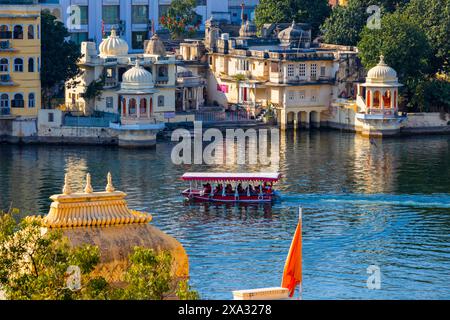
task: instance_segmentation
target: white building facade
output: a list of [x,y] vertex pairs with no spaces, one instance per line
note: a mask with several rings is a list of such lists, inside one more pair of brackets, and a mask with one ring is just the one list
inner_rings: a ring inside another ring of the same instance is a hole
[[[104,32],[108,34],[113,27],[119,30],[121,37],[129,44],[130,52],[142,52],[144,41],[150,38],[153,30],[160,30],[160,17],[166,13],[172,0],[60,0],[62,19],[72,35],[72,39],[78,43],[85,41],[91,40],[99,44],[102,40]],[[229,17],[228,10],[228,1],[206,0],[197,0],[197,6],[196,11],[202,18],[202,23],[200,29],[204,30],[204,23],[209,16],[213,15],[219,17]]]

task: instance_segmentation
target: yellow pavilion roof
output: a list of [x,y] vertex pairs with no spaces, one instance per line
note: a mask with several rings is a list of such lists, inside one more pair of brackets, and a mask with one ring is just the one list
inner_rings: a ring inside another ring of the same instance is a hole
[[68,181],[66,174],[65,185],[63,189],[63,194],[54,195],[49,198],[53,200],[49,212],[42,220],[45,227],[52,228],[79,227],[100,226],[106,226],[149,223],[153,217],[149,214],[129,209],[126,199],[126,193],[119,191],[115,191],[112,185],[112,179],[110,174],[108,174],[108,184],[105,192],[93,192],[90,181],[90,176],[88,173],[86,186],[83,193],[72,193]]

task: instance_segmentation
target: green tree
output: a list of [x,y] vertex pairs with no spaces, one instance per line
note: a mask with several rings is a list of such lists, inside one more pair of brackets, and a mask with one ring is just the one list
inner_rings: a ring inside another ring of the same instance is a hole
[[[92,277],[91,273],[99,261],[99,253],[98,248],[87,245],[77,248],[70,248],[67,239],[63,238],[61,232],[51,231],[44,234],[41,231],[41,224],[39,220],[25,219],[18,224],[12,214],[0,213],[0,286],[5,292],[6,298],[16,300],[37,300],[52,299],[56,300],[89,299],[95,299],[104,294],[108,289],[107,284],[100,288],[99,283],[105,283],[104,279]],[[79,266],[81,273],[81,290],[72,291],[67,285],[67,278],[71,275],[68,271],[70,266]]]
[[255,11],[255,22],[259,29],[263,24],[268,23],[292,22],[294,20],[297,22],[302,22],[311,24],[313,31],[313,36],[317,35],[320,26],[329,15],[331,10],[327,0],[261,0]]
[[450,71],[450,0],[413,0],[405,7],[405,14],[417,23],[426,35],[433,50],[435,59],[431,62],[436,70],[445,72],[449,75]]
[[41,14],[41,23],[42,37],[41,42],[42,56],[41,77],[43,106],[50,107],[52,98],[56,92],[60,92],[64,86],[64,82],[72,79],[80,73],[77,63],[81,56],[79,45],[71,41],[66,40],[70,35],[67,29],[62,22],[56,20],[56,17],[52,15],[45,9]]
[[169,30],[170,34],[173,39],[177,39],[181,38],[186,35],[190,35],[194,34],[199,27],[201,23],[201,17],[195,12],[196,4],[196,0],[173,0],[170,5],[166,14],[160,18],[160,22],[162,26]]
[[[175,295],[181,299],[198,300],[198,292],[191,290],[187,281],[174,278],[172,272],[173,259],[169,253],[164,251],[157,253],[153,250],[136,247],[129,257],[130,264],[125,274],[126,283],[125,288],[114,288],[104,278],[92,276],[92,272],[101,259],[98,247],[87,245],[74,248],[70,246],[67,239],[59,231],[49,230],[45,233],[41,233],[42,225],[41,220],[27,218],[17,222],[14,215],[18,212],[14,211],[10,213],[0,212],[0,290],[4,291],[7,299],[20,300],[64,300],[93,299],[101,300],[110,299],[162,299],[168,295]],[[80,287],[71,289],[68,285],[68,277],[73,276],[70,272],[70,266],[77,266],[80,271]]]
[[360,34],[367,22],[369,16],[373,14],[371,11],[367,12],[367,9],[372,5],[376,5],[380,7],[381,15],[394,11],[409,1],[406,0],[350,0],[347,6],[338,6],[334,7],[330,15],[321,26],[320,29],[324,37],[324,41],[328,43],[344,45],[356,45],[360,39]]
[[384,15],[381,21],[382,29],[370,29],[365,27],[361,34],[361,39],[358,46],[362,63],[367,70],[374,66],[378,63],[380,54],[384,54],[386,63],[396,70],[400,79],[404,81],[425,76],[433,72],[430,68],[429,61],[431,50],[430,46],[426,37],[422,30],[408,16],[398,11],[393,13]]
[[400,101],[403,107],[409,106],[414,96],[417,84],[424,79],[431,76],[435,73],[430,63],[430,57],[432,57],[432,51],[426,36],[414,20],[398,10],[393,13],[384,15],[381,21],[382,29],[368,29],[366,26],[361,33],[361,39],[358,45],[360,52],[361,62],[367,70],[376,65],[382,53],[385,57],[385,62],[397,71],[399,79],[405,86],[401,92],[402,95]]
[[414,111],[423,112],[435,112],[450,113],[450,82],[446,80],[442,79],[425,79],[427,80],[422,80],[417,83],[414,88],[414,93],[409,104],[410,108]]

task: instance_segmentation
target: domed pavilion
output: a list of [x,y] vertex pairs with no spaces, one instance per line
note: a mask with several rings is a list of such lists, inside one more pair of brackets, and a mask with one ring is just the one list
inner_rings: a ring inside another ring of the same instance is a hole
[[379,63],[368,72],[365,83],[357,85],[357,102],[358,112],[355,116],[363,123],[362,134],[372,136],[380,136],[396,134],[400,131],[400,123],[405,118],[398,115],[398,95],[399,88],[403,85],[398,82],[397,72],[391,67],[386,64],[381,54]]

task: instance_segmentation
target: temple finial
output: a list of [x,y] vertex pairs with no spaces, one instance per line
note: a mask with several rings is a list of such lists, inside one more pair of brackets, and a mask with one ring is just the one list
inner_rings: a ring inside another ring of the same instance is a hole
[[382,54],[381,53],[380,58],[379,65],[384,65],[385,63],[384,59],[384,55]]
[[63,190],[62,191],[64,195],[70,195],[72,192],[70,185],[69,186],[70,182],[69,177],[67,173],[65,174]]
[[105,190],[107,190],[105,191],[111,193],[115,191],[115,189],[112,182],[112,176],[110,172],[108,172],[107,177],[107,185]]
[[90,194],[88,193],[93,193],[93,189],[91,183],[91,177],[90,173],[87,173],[86,178],[86,185],[84,191],[84,192]]
[[111,32],[111,37],[117,37],[117,32],[115,28],[116,27],[112,27]]

